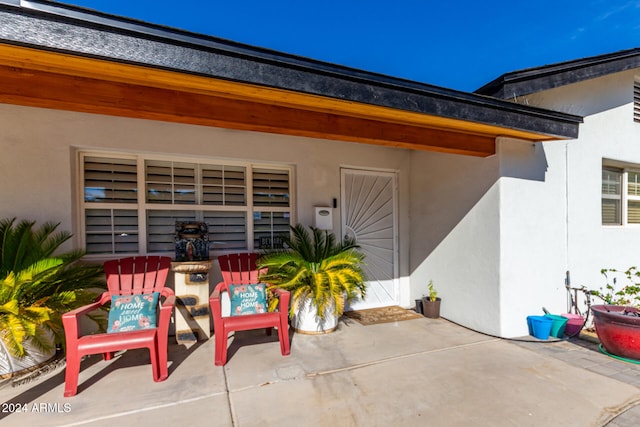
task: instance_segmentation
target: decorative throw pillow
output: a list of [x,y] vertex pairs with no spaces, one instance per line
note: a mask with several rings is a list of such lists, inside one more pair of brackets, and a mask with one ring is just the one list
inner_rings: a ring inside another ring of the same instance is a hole
[[251,314],[264,313],[267,311],[266,296],[266,287],[264,283],[257,284],[233,285],[229,286],[230,293],[231,311],[232,316]]
[[156,327],[156,309],[158,304],[159,292],[155,292],[150,294],[144,294],[124,296],[112,296],[108,322],[108,333],[112,333],[146,329],[151,329]]

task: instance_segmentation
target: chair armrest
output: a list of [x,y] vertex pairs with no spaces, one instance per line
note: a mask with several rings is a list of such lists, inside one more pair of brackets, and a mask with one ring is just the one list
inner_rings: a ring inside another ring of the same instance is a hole
[[95,302],[75,309],[62,315],[63,326],[67,339],[76,339],[79,337],[78,332],[78,323],[80,317],[100,308],[108,301],[110,301],[110,292],[104,292],[99,296],[97,297]]
[[216,300],[219,301],[222,293],[223,292],[228,290],[226,287],[225,282],[219,282],[215,287],[213,291],[210,296],[210,301]]
[[162,289],[161,294],[165,299],[162,302],[162,306],[167,305],[167,306],[171,306],[175,305],[175,294],[173,290],[169,288],[166,287]]
[[160,294],[165,297],[164,301],[160,301],[160,309],[158,325],[158,329],[168,332],[168,329],[172,312],[175,304],[175,296],[174,291],[168,288],[164,288]]
[[66,313],[64,313],[62,317],[73,318],[86,314],[99,308],[107,302],[110,301],[110,292],[104,292],[100,295],[99,295],[93,303],[80,307]]
[[279,311],[283,311],[283,307],[285,308],[284,311],[288,312],[289,310],[290,295],[290,291],[278,288],[272,288],[273,292],[278,296],[279,303],[278,304],[278,309]]
[[223,282],[219,282],[215,287],[209,298],[210,307],[212,316],[214,321],[214,326],[218,322],[222,320],[222,307],[221,294],[228,291],[227,285]]
[[280,288],[272,288],[273,292],[277,294],[278,296],[289,295],[290,295],[290,291],[285,290]]

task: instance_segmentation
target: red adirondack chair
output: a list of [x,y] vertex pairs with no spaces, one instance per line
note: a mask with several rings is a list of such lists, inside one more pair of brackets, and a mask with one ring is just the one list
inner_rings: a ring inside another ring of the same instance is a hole
[[229,293],[230,285],[254,284],[259,283],[258,279],[260,272],[256,268],[257,253],[242,253],[219,256],[218,258],[223,278],[223,282],[218,283],[210,297],[210,304],[213,318],[215,341],[215,365],[222,366],[227,362],[227,348],[228,334],[233,331],[248,330],[266,328],[268,333],[275,327],[277,328],[282,356],[290,355],[288,315],[290,296],[289,291],[274,289],[279,299],[278,309],[272,312],[234,316],[222,316],[221,301],[221,294],[225,292]]
[[[83,356],[102,353],[105,360],[111,360],[115,351],[141,348],[148,348],[151,360],[154,382],[164,381],[168,376],[167,360],[168,346],[168,329],[171,315],[175,302],[174,292],[165,285],[171,262],[170,257],[142,256],[108,261],[104,263],[108,289],[93,303],[64,314],[62,318],[66,339],[66,368],[64,397],[76,395],[81,360]],[[158,321],[155,328],[121,332],[96,334],[80,336],[79,331],[80,317],[99,308],[110,301],[112,296],[122,296],[147,294],[160,292]]]

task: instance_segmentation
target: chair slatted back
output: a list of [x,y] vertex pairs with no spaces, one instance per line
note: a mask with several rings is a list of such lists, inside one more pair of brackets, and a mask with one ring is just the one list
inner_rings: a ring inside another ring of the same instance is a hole
[[159,292],[164,288],[170,267],[171,263],[171,258],[158,256],[139,256],[106,261],[104,264],[104,269],[107,279],[107,285],[109,290],[112,295],[129,295]]
[[258,278],[261,272],[257,268],[258,253],[235,253],[237,254],[222,255],[218,257],[218,259],[224,283],[228,285],[233,284],[247,284],[258,283]]

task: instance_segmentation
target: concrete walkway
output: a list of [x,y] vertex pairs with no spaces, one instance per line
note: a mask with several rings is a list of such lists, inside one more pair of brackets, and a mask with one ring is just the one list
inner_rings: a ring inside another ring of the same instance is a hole
[[176,345],[170,347],[170,378],[162,383],[153,383],[146,351],[129,351],[107,363],[94,355],[83,362],[78,396],[63,398],[64,369],[60,368],[29,383],[16,387],[6,385],[0,389],[0,425],[5,426],[204,426],[397,426],[419,425],[440,426],[605,426],[626,427],[623,416],[632,416],[635,410],[627,411],[640,403],[640,369],[573,342],[547,343],[525,343],[497,339],[473,332],[442,319],[420,319],[364,327],[349,319],[341,321],[338,331],[324,336],[292,335],[292,355],[282,358],[276,336],[267,337],[260,331],[238,333],[229,349],[229,363],[223,368],[213,366],[213,339],[188,348]]

